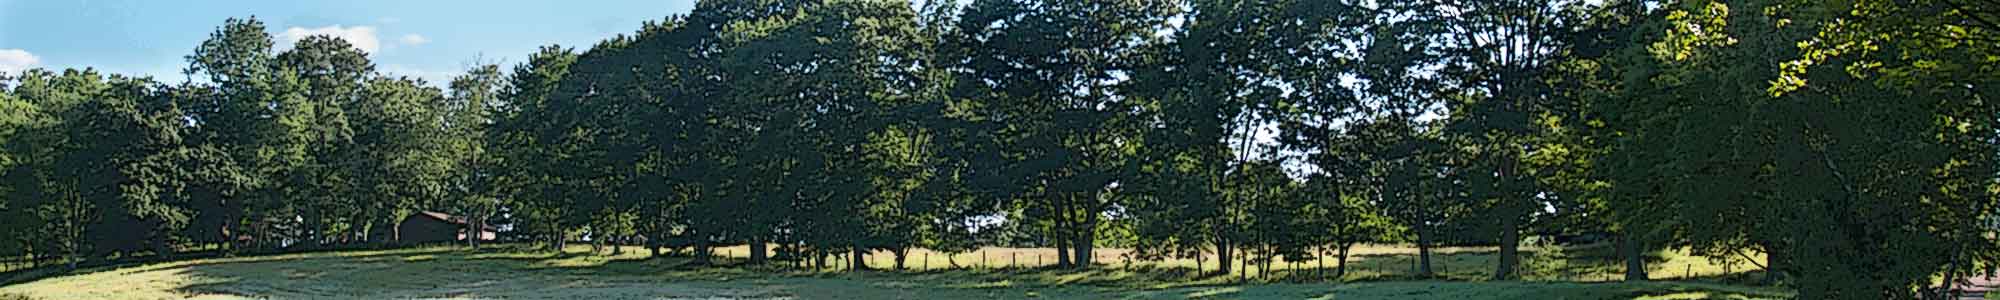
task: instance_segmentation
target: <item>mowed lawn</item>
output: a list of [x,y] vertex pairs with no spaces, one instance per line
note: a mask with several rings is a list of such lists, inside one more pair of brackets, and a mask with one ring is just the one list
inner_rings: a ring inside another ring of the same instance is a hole
[[195,260],[111,269],[44,279],[0,287],[0,299],[596,299],[1218,299],[1778,299],[1788,295],[1775,289],[1688,282],[1615,283],[1350,280],[1342,282],[1298,281],[1278,279],[1232,284],[1229,279],[1187,277],[1186,272],[1107,266],[1085,271],[994,268],[892,272],[807,272],[774,268],[694,267],[684,258],[648,258],[646,252],[634,247],[617,256],[587,254],[588,247],[573,247],[563,255],[499,249],[475,252],[459,248],[433,248],[315,253]]

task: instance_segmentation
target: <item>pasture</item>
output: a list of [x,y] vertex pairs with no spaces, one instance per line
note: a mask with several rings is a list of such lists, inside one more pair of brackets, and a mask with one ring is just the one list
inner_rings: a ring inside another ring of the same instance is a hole
[[[652,257],[642,249],[628,246],[622,254],[592,253],[588,246],[573,246],[559,254],[505,246],[477,251],[451,247],[309,253],[191,260],[134,266],[80,270],[77,274],[42,279],[0,287],[0,299],[660,299],[1776,299],[1789,295],[1781,289],[1723,284],[1727,277],[1711,276],[1689,280],[1634,283],[1576,281],[1547,278],[1510,282],[1478,282],[1479,262],[1489,256],[1478,249],[1441,249],[1439,267],[1448,270],[1444,280],[1413,280],[1395,266],[1409,258],[1406,249],[1375,245],[1361,250],[1352,275],[1335,280],[1311,277],[1317,270],[1305,268],[1275,270],[1269,277],[1252,270],[1248,280],[1217,276],[1196,276],[1180,265],[1193,262],[1135,263],[1130,268],[1110,262],[1088,270],[1057,270],[997,265],[992,256],[1054,255],[1045,249],[982,249],[989,258],[984,266],[974,263],[972,253],[958,255],[961,269],[945,269],[950,264],[940,255],[932,255],[928,269],[919,261],[923,252],[913,253],[911,270],[854,272],[801,270],[782,266],[744,267],[732,259],[721,260],[725,267],[694,267],[686,257]],[[1546,250],[1532,257],[1549,257],[1542,264],[1530,259],[1531,270],[1547,270],[1555,262],[1590,260],[1585,249],[1566,251],[1572,259],[1557,259]],[[1698,259],[1669,255],[1655,264],[1663,268]],[[879,268],[892,267],[889,255],[871,256],[870,265]],[[741,256],[741,247],[717,252]],[[1381,268],[1360,268],[1371,262],[1385,265]],[[1611,271],[1595,266],[1592,272]]]

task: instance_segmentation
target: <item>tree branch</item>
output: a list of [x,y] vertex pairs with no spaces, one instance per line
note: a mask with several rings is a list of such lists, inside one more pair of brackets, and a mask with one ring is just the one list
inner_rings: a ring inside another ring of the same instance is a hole
[[1757,262],[1754,258],[1749,256],[1740,249],[1737,249],[1733,251],[1736,255],[1737,254],[1743,258],[1747,262],[1759,268],[1764,270],[1769,271],[1769,267],[1763,264]]

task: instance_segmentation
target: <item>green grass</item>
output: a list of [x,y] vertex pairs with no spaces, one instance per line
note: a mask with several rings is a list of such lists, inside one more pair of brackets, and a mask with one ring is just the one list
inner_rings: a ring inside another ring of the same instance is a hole
[[[1608,245],[1578,247],[1527,247],[1523,249],[1522,280],[1553,282],[1605,282],[1622,280],[1624,264]],[[1031,268],[1056,264],[1055,250],[1046,248],[985,248],[976,251],[956,254],[936,253],[920,249],[912,250],[904,265],[907,269],[918,270]],[[1649,256],[1648,272],[1651,278],[1662,280],[1712,280],[1743,275],[1755,267],[1739,258],[1720,260],[1691,255],[1683,251],[1662,251]],[[1338,280],[1345,281],[1390,280],[1412,278],[1416,275],[1416,249],[1402,245],[1363,245],[1351,250],[1349,275]],[[1472,281],[1490,279],[1497,257],[1497,247],[1446,247],[1433,250],[1432,271],[1449,280]],[[1319,276],[1323,272],[1329,277],[1340,263],[1333,256],[1297,261],[1282,261],[1271,263],[1270,278],[1259,268],[1246,269],[1252,280],[1274,281],[1327,281]],[[1161,261],[1129,261],[1130,268],[1174,270],[1183,273],[1193,273],[1197,260],[1184,258]],[[1126,249],[1099,249],[1093,254],[1096,262],[1108,268],[1127,268]],[[896,262],[889,251],[876,251],[867,258],[867,264],[874,268],[892,268]],[[748,246],[718,248],[717,255],[735,258],[747,258]],[[1213,272],[1219,265],[1212,255],[1202,260],[1201,270]],[[845,260],[834,259],[837,268],[845,268]],[[640,251],[633,247],[626,247],[627,251]]]
[[1539,282],[1383,281],[1230,284],[1223,278],[1200,278],[1148,267],[1104,267],[1080,271],[993,268],[864,273],[787,271],[771,267],[694,267],[684,258],[648,258],[646,253],[630,247],[624,255],[589,255],[586,248],[574,248],[561,255],[500,249],[476,252],[448,247],[369,251],[355,251],[193,260],[100,270],[0,287],[0,299],[324,299],[493,298],[518,299],[1343,299],[1777,299],[1786,295],[1774,289],[1685,282],[1615,283]]

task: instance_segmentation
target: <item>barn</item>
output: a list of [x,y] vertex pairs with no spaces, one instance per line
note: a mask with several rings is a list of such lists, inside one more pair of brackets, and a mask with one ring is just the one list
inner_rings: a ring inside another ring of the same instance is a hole
[[[398,224],[396,240],[401,243],[412,244],[439,243],[464,241],[466,236],[465,229],[467,227],[465,219],[438,212],[424,211],[407,217]],[[491,229],[483,228],[478,235],[482,241],[492,241],[496,235]]]

